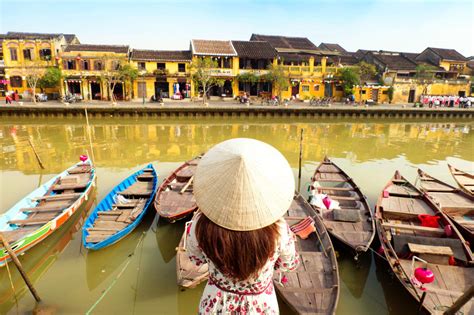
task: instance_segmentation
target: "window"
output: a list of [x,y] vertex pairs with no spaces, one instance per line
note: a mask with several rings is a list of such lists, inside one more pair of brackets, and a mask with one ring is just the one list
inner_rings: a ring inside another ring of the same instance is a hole
[[335,88],[336,91],[343,91],[343,89],[342,85],[336,85]]
[[95,61],[94,64],[94,70],[101,71],[99,70],[104,70],[103,65],[104,64],[100,61]]
[[157,68],[158,70],[162,70],[162,71],[166,70],[166,64],[164,63],[157,63]]
[[232,68],[232,59],[228,57],[225,57],[223,61],[223,68]]
[[89,61],[85,60],[83,60],[82,63],[82,70],[89,70]]
[[120,66],[120,62],[117,60],[113,60],[111,64],[112,70],[119,70]]
[[18,60],[17,49],[15,48],[10,48],[10,51],[11,61],[16,61]]
[[178,63],[178,72],[186,72],[186,67],[185,63]]
[[11,87],[22,87],[22,78],[19,76],[12,76],[10,79],[10,83]]
[[32,60],[33,58],[33,53],[32,49],[27,48],[29,49],[24,49],[23,52],[24,60]]
[[302,85],[302,92],[309,92],[309,85]]
[[320,86],[316,84],[314,86],[314,91],[319,91],[320,90]]
[[39,51],[39,55],[41,60],[45,60],[47,61],[51,60],[51,49],[40,49]]
[[138,62],[138,69],[141,70],[145,70],[146,68],[146,63],[144,62]]
[[76,65],[75,60],[64,60],[63,63],[63,68],[67,70],[72,70],[76,69]]
[[387,95],[388,94],[388,90],[386,90],[382,91],[383,96],[384,95]]
[[366,94],[366,90],[362,90],[362,94],[365,95]]

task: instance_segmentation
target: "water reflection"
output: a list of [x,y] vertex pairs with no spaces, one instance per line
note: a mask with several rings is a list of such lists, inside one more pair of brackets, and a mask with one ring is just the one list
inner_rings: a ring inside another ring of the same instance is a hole
[[[263,140],[273,145],[283,153],[297,173],[300,128],[305,128],[302,177],[302,191],[306,188],[319,161],[327,154],[356,181],[373,206],[381,190],[397,168],[410,180],[414,180],[417,166],[439,178],[455,184],[445,165],[448,161],[464,169],[474,171],[474,122],[454,122],[450,123],[405,121],[401,122],[361,121],[255,118],[222,120],[214,118],[201,120],[177,119],[173,120],[155,119],[141,120],[91,119],[93,143],[98,175],[98,199],[104,197],[112,187],[143,165],[153,162],[159,174],[160,181],[181,163],[205,151],[214,144],[233,137],[248,137]],[[80,252],[80,237],[69,241],[72,235],[57,233],[22,257],[23,263],[28,266],[39,292],[48,305],[56,304],[61,313],[76,314],[86,312],[113,282],[113,287],[94,311],[102,314],[125,313],[146,314],[151,313],[174,314],[195,314],[204,285],[192,290],[181,291],[176,285],[175,249],[184,228],[182,221],[172,224],[152,221],[155,214],[152,210],[139,228],[119,243],[99,252]],[[90,149],[82,119],[40,119],[33,121],[0,119],[0,214],[38,185],[77,161],[79,155]],[[340,250],[339,264],[341,280],[341,293],[337,314],[406,314],[408,310],[415,314],[416,306],[397,279],[390,278],[387,265],[380,267],[371,253],[359,257],[360,261],[358,266]],[[8,278],[4,269],[0,271],[0,313],[15,312]],[[20,293],[18,313],[30,312],[34,307],[34,302],[16,276],[15,285]],[[46,167],[44,171],[40,170],[28,142],[31,137]],[[129,265],[118,280],[114,281],[127,261]],[[281,304],[281,314],[290,314],[289,308]],[[139,248],[134,250],[143,233],[147,232]],[[72,288],[75,294],[63,295]],[[74,232],[80,225],[74,225]]]
[[[180,120],[163,123],[146,121],[139,124],[123,124],[94,119],[92,127],[92,139],[96,161],[99,166],[116,167],[131,167],[151,161],[169,162],[182,161],[206,151],[212,145],[229,138],[238,137],[249,137],[266,141],[282,151],[294,168],[298,163],[298,128],[305,128],[304,149],[304,160],[309,161],[320,161],[325,154],[334,157],[349,156],[351,160],[361,162],[377,159],[392,159],[403,153],[408,161],[415,164],[433,160],[443,160],[449,156],[472,157],[473,141],[472,123],[358,123],[310,123],[306,122],[292,123],[270,123],[266,120],[249,123],[238,121],[231,121],[224,123],[212,122],[208,124],[184,123]],[[49,172],[58,172],[76,160],[78,155],[89,149],[86,131],[82,122],[72,121],[68,124],[48,125],[10,125],[0,124],[0,145],[2,149],[0,168],[6,170],[20,170],[26,174],[37,173],[38,169],[33,153],[26,139],[32,138]]]

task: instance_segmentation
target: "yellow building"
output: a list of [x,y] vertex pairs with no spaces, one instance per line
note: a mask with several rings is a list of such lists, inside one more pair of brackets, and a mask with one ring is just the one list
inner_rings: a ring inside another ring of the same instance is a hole
[[[239,72],[239,59],[237,53],[234,48],[231,41],[215,40],[199,40],[193,39],[191,42],[191,49],[193,61],[199,58],[210,58],[217,63],[217,68],[213,69],[209,69],[210,74],[225,81],[223,86],[213,86],[208,93],[211,99],[216,97],[224,99],[232,99],[238,95],[238,81],[236,78]],[[194,96],[199,87],[196,88],[192,87],[192,95]]]
[[130,64],[139,70],[140,75],[137,80],[133,83],[133,98],[148,100],[153,97],[172,98],[179,99],[191,97],[191,84],[190,73],[191,53],[189,50],[181,51],[143,50],[133,49],[131,53]]
[[[129,46],[109,45],[97,45],[79,44],[77,45],[68,45],[60,56],[60,64],[62,68],[64,79],[62,86],[62,92],[79,96],[85,100],[110,100],[112,92],[116,100],[124,100],[129,99],[131,90],[130,82],[125,82],[115,79],[118,67],[128,63],[129,51]],[[108,83],[111,89],[115,82],[114,91],[109,93]]]
[[[358,53],[360,59],[375,65],[378,70],[382,75],[385,85],[393,86],[394,92],[392,103],[412,103],[417,102],[422,94],[433,95],[445,95],[464,96],[469,95],[470,85],[469,76],[463,73],[467,73],[467,59],[454,50],[446,49],[427,48],[422,54],[384,51],[367,51],[359,50]],[[417,67],[420,65],[428,65],[431,69],[433,79],[427,84],[422,84],[416,79]],[[438,55],[443,54],[444,58]]]
[[[79,42],[76,36],[72,34],[51,34],[31,33],[9,32],[1,36],[1,41],[3,61],[3,78],[0,78],[0,89],[3,95],[6,91],[15,91],[25,99],[31,98],[32,92],[26,81],[28,76],[33,74],[42,75],[45,71],[47,67],[58,67],[59,55],[68,44]],[[59,91],[56,87],[51,89],[45,89],[45,93],[57,95]],[[38,87],[36,92],[41,92]]]

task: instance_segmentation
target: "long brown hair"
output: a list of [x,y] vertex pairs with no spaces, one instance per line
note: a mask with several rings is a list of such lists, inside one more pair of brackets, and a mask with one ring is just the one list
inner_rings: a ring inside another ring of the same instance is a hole
[[219,226],[211,221],[204,215],[200,215],[199,219],[196,224],[196,236],[200,247],[206,255],[223,274],[236,280],[245,280],[256,275],[259,270],[262,269],[268,260],[274,253],[277,241],[279,237],[279,231],[277,223],[271,225],[257,230],[247,231],[232,231]]

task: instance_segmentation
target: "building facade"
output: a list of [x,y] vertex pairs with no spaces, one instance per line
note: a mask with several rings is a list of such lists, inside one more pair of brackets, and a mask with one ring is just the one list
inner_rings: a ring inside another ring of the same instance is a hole
[[129,46],[109,45],[69,44],[60,55],[60,65],[64,79],[61,85],[61,90],[63,94],[70,94],[75,95],[84,100],[111,100],[113,94],[115,100],[130,100],[131,87],[130,82],[126,82],[117,78],[117,72],[120,66],[127,64],[129,61]]
[[[2,50],[2,59],[0,62],[0,92],[4,95],[6,91],[14,91],[26,98],[33,94],[30,87],[27,82],[28,75],[42,75],[48,67],[58,67],[61,52],[70,44],[79,42],[76,36],[72,34],[48,34],[10,32],[0,36]],[[42,91],[54,97],[59,94],[59,88],[47,88]],[[41,91],[38,87],[36,93]]]
[[137,99],[157,99],[159,95],[163,98],[183,99],[191,97],[192,84],[190,74],[191,53],[189,50],[179,51],[147,50],[141,50],[135,49],[131,51],[130,61],[131,65],[139,70],[139,77],[133,84],[133,97]]
[[[252,34],[248,41],[236,40],[212,40],[192,39],[188,50],[151,50],[131,49],[125,45],[82,45],[74,34],[46,34],[10,32],[0,35],[0,98],[8,91],[15,91],[26,99],[32,92],[26,80],[30,74],[43,74],[49,66],[61,69],[63,77],[58,88],[37,89],[35,93],[44,92],[53,97],[64,94],[75,94],[85,100],[147,100],[159,98],[184,99],[199,96],[202,91],[192,80],[193,63],[200,58],[211,58],[217,66],[208,70],[211,75],[223,80],[223,86],[213,86],[208,93],[211,99],[233,99],[245,93],[251,97],[269,97],[280,94],[267,74],[272,67],[282,67],[289,87],[280,93],[282,97],[306,100],[313,98],[332,98],[339,101],[344,99],[343,84],[339,75],[342,68],[357,66],[362,61],[373,64],[378,72],[377,77],[354,88],[355,101],[373,101],[377,103],[387,103],[389,86],[394,90],[392,103],[416,103],[422,94],[468,96],[474,93],[472,75],[474,67],[471,59],[466,58],[455,50],[429,47],[420,53],[365,50],[350,52],[337,43],[321,43],[318,47],[306,37]],[[118,68],[127,64],[138,70],[139,76],[134,80],[117,79]],[[432,76],[430,82],[421,82],[416,74],[420,66],[427,66]]]

